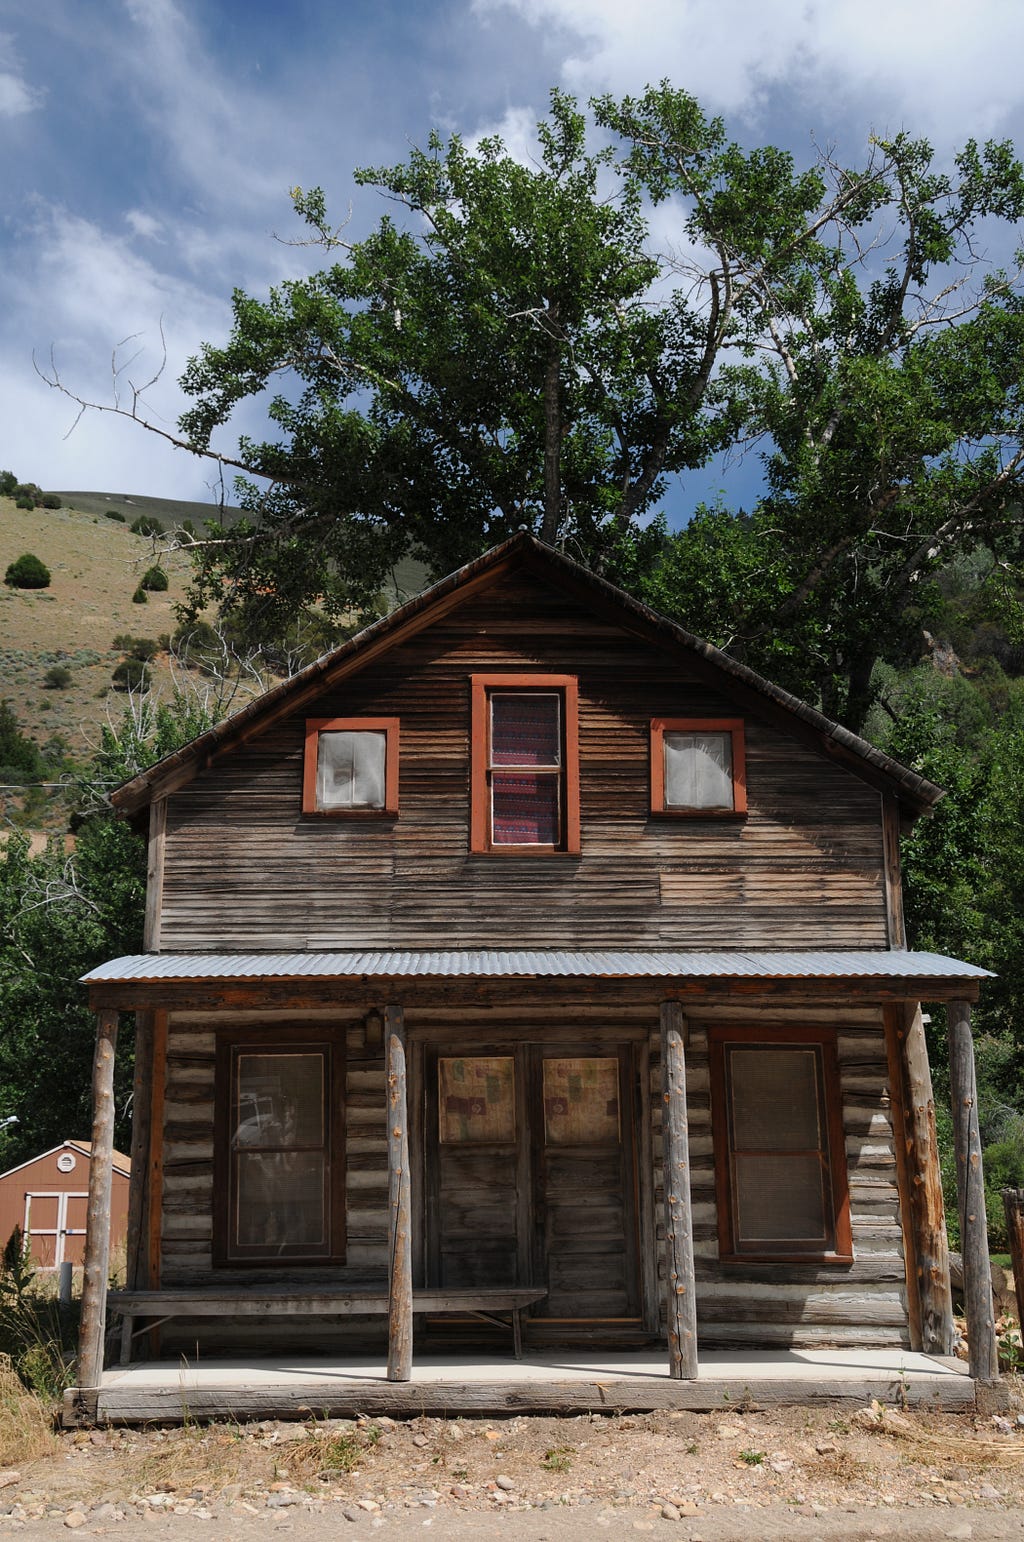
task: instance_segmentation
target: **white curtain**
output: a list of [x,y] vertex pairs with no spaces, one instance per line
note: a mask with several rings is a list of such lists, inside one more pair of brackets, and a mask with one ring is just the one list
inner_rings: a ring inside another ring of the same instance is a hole
[[385,799],[386,734],[382,731],[360,730],[331,730],[319,734],[317,774],[317,807],[321,809],[350,808],[383,808]]
[[664,736],[665,788],[666,808],[730,808],[734,807],[732,772],[732,735],[726,732],[666,732]]

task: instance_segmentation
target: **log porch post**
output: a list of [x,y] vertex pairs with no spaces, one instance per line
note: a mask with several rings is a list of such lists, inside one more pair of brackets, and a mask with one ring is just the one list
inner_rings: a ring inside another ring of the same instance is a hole
[[104,1009],[97,1012],[97,1028],[92,1081],[93,1119],[78,1363],[76,1377],[79,1389],[99,1388],[102,1376],[110,1242],[114,1108],[113,1084],[119,1014],[114,1010]]
[[901,1186],[901,1206],[906,1206],[904,1225],[912,1347],[926,1353],[949,1356],[956,1352],[947,1238],[937,1143],[934,1098],[921,1005],[887,1008],[885,1020],[894,1129]]
[[409,1133],[404,1009],[399,1005],[388,1004],[385,1010],[387,1086],[389,1211],[389,1341],[387,1377],[389,1381],[407,1381],[411,1379],[413,1328],[411,1237],[411,1182],[409,1164]]
[[977,1103],[977,1093],[970,1002],[955,999],[947,1004],[952,1113],[953,1119],[970,1375],[980,1381],[995,1381],[998,1376],[998,1365]]
[[147,1202],[149,1182],[150,1134],[151,1126],[153,1063],[153,1015],[146,1011],[137,1011],[134,1047],[134,1067],[132,1113],[131,1169],[127,1225],[126,1287],[130,1289],[146,1288],[149,1284],[148,1227]]
[[670,1377],[677,1379],[697,1379],[698,1361],[692,1215],[690,1185],[683,1012],[678,1001],[664,1001],[660,1008],[661,1033],[663,1166],[666,1242],[668,1340]]

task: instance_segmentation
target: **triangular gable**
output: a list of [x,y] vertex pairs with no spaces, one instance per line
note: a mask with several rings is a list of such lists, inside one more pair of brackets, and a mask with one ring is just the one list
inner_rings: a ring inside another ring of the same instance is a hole
[[709,683],[728,693],[742,707],[839,762],[876,788],[895,797],[911,813],[927,812],[943,795],[942,790],[807,704],[529,534],[521,532],[444,579],[293,676],[120,787],[111,796],[116,809],[130,815],[183,786],[238,744],[248,741],[378,659],[508,573],[518,570],[528,571],[649,644],[680,659]]
[[[67,1140],[57,1145],[38,1153],[0,1174],[0,1180],[4,1180],[62,1150],[73,1150],[91,1161],[91,1142]],[[115,1150],[112,1154],[112,1167],[125,1176],[130,1176],[131,1168],[130,1158]]]

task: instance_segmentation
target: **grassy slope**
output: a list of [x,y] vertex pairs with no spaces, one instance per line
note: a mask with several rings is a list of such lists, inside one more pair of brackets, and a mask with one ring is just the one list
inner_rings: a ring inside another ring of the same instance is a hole
[[[25,551],[35,553],[51,571],[51,587],[37,592],[0,587],[0,697],[12,703],[22,728],[42,744],[59,732],[77,752],[96,742],[99,726],[106,718],[112,671],[125,654],[112,643],[118,633],[154,639],[175,629],[174,604],[184,596],[188,560],[173,553],[160,559],[170,581],[167,593],[150,593],[146,605],[132,603],[132,596],[145,569],[157,560],[159,542],[132,534],[127,526],[77,508],[18,510],[11,499],[0,498],[0,574]],[[177,517],[194,517],[199,505],[167,505],[165,500],[136,499],[130,513],[153,512],[170,524],[170,508],[190,511]],[[65,690],[46,689],[44,678],[48,667],[59,660],[73,672],[72,685]],[[102,494],[97,501],[103,508],[116,506]],[[166,662],[156,673],[168,679]],[[154,505],[165,504],[162,515]]]

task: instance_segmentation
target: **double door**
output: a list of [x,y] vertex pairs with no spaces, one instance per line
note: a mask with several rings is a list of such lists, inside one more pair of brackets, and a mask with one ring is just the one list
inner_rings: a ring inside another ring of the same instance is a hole
[[427,1051],[424,1066],[424,1274],[426,1285],[456,1287],[528,1285],[545,1287],[547,1294],[532,1313],[537,1326],[576,1323],[629,1329],[641,1325],[640,1215],[637,1155],[639,1068],[635,1045],[519,1044],[486,1052],[458,1047]]

